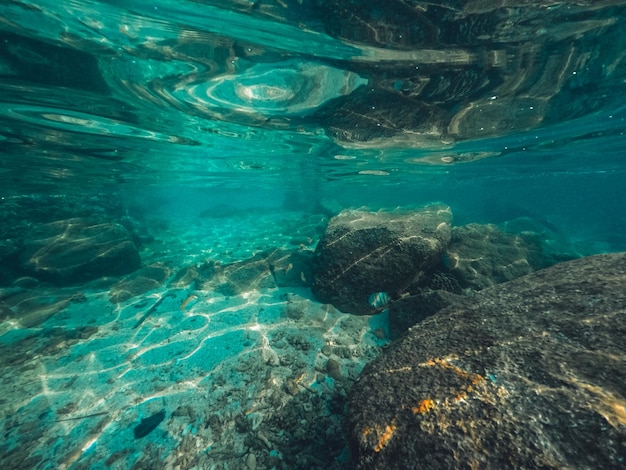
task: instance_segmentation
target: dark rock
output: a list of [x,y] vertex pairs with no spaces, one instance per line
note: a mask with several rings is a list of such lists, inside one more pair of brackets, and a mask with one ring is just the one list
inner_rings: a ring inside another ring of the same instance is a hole
[[66,285],[106,276],[119,276],[133,271],[139,267],[140,261],[139,254],[130,234],[124,227],[116,223],[102,222],[95,219],[83,218],[74,218],[33,226],[24,241],[24,249],[20,256],[21,269],[36,278],[52,282],[58,285]]
[[30,230],[31,224],[43,224],[73,218],[93,218],[111,220],[120,220],[126,212],[125,206],[119,198],[110,194],[94,195],[90,196],[69,194],[57,195],[39,194],[41,195],[27,195],[1,198],[0,203],[0,232],[2,239],[15,237],[19,238]]
[[441,311],[415,327],[366,368],[351,391],[347,421],[350,445],[356,468],[369,469],[530,468],[622,468],[626,459],[626,362],[623,357],[626,346],[626,253],[590,257],[564,263],[482,291]]
[[110,288],[110,301],[113,303],[119,303],[157,288],[161,286],[167,279],[171,273],[170,268],[161,263],[154,263],[133,273]]
[[550,261],[543,256],[541,242],[538,236],[528,232],[520,234],[508,233],[491,224],[471,224],[453,228],[451,241],[448,250],[449,269],[464,287],[478,290],[525,275],[548,266]]
[[165,418],[165,411],[161,409],[161,411],[141,420],[141,421],[134,429],[134,435],[135,439],[143,438],[153,431]]
[[390,304],[389,309],[389,323],[390,335],[392,339],[398,338],[407,331],[410,327],[458,301],[463,297],[455,293],[443,290],[424,289],[413,295],[404,297]]
[[343,380],[344,378],[341,367],[341,364],[336,360],[330,357],[326,364],[326,370],[327,374],[335,380]]
[[442,261],[444,251],[450,239],[451,212],[448,206],[435,204],[418,211],[370,212],[358,210],[346,210],[330,220],[325,234],[318,244],[313,261],[313,293],[321,302],[334,304],[341,311],[358,314],[372,314],[381,311],[381,305],[372,306],[367,302],[372,293],[386,292],[391,300],[396,299]]

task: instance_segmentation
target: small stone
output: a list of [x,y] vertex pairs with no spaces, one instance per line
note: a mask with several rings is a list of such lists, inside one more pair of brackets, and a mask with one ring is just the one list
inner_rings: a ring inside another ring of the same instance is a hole
[[322,354],[323,354],[328,357],[332,354],[332,348],[328,345],[324,345],[321,349]]
[[249,453],[246,458],[245,463],[247,469],[250,470],[255,470],[256,468],[256,457],[254,453]]
[[141,421],[134,429],[134,434],[135,440],[146,436],[150,433],[164,420],[165,416],[165,410],[158,411],[159,412],[141,420]]
[[300,390],[299,386],[298,385],[295,381],[290,381],[285,384],[287,392],[291,395],[294,396],[298,394]]
[[387,337],[387,335],[384,329],[382,328],[376,328],[372,332],[377,339],[386,339]]
[[331,358],[328,361],[326,365],[326,371],[330,377],[336,380],[343,380],[343,376],[340,363],[336,360]]

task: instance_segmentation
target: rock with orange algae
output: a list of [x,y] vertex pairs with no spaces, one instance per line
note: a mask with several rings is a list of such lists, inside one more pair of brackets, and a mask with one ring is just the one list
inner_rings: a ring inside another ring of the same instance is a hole
[[347,419],[348,437],[356,469],[430,469],[475,468],[488,469],[624,468],[626,458],[626,253],[595,256],[562,263],[515,280],[486,289],[443,310],[416,326],[365,369],[351,391]]

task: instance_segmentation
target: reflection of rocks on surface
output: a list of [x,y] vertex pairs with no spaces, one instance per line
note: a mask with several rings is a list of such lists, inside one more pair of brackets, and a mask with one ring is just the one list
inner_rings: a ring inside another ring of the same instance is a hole
[[373,307],[368,304],[369,295],[378,292],[386,292],[393,299],[404,293],[426,273],[439,264],[450,238],[451,213],[449,207],[442,205],[431,205],[419,211],[385,212],[369,212],[358,210],[346,210],[330,220],[325,234],[319,242],[314,258],[313,294],[321,301],[330,303],[342,311],[359,314],[372,314],[379,310],[380,304]]
[[626,253],[585,258],[561,264],[507,283],[484,290],[466,301],[453,305],[415,327],[365,370],[352,390],[348,415],[349,437],[357,468],[384,469],[422,468],[445,469],[463,466],[487,468],[618,468],[626,457],[625,377],[626,323],[626,292],[623,285],[626,274]]
[[[623,79],[623,70],[605,65],[623,61],[623,51],[613,45],[623,43],[622,1],[571,5],[564,11],[556,1],[515,8],[499,0],[474,2],[430,2],[390,0],[383,10],[377,1],[319,0],[317,10],[324,32],[362,48],[365,56],[377,56],[381,59],[372,64],[367,60],[353,61],[351,70],[371,79],[367,94],[357,92],[337,100],[325,108],[316,116],[329,133],[343,144],[419,146],[435,137],[444,140],[480,138],[529,129],[590,113],[606,105]],[[345,111],[356,108],[355,114]],[[426,114],[433,119],[421,119]]]
[[412,136],[419,135],[421,140],[430,139],[434,142],[442,138],[446,115],[441,109],[422,102],[401,96],[397,94],[383,93],[373,94],[368,90],[361,93],[356,93],[348,99],[343,100],[333,107],[323,108],[316,114],[316,118],[321,120],[329,133],[343,142],[361,142],[389,138],[404,133],[409,129]]
[[104,276],[114,276],[126,274],[138,268],[140,264],[139,254],[130,234],[123,226],[115,223],[108,223],[86,218],[75,218],[34,226],[24,241],[24,249],[20,256],[23,270],[36,277],[60,284],[67,284],[89,280]]

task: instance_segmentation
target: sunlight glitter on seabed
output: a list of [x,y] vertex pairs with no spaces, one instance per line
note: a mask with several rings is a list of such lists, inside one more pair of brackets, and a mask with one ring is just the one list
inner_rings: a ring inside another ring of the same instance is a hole
[[227,330],[223,330],[218,333],[205,336],[196,347],[193,351],[184,356],[179,357],[175,359],[176,362],[180,362],[189,359],[202,350],[206,342],[212,339],[218,338],[225,335],[233,332],[242,331],[244,327],[240,326],[236,326],[228,329]]

